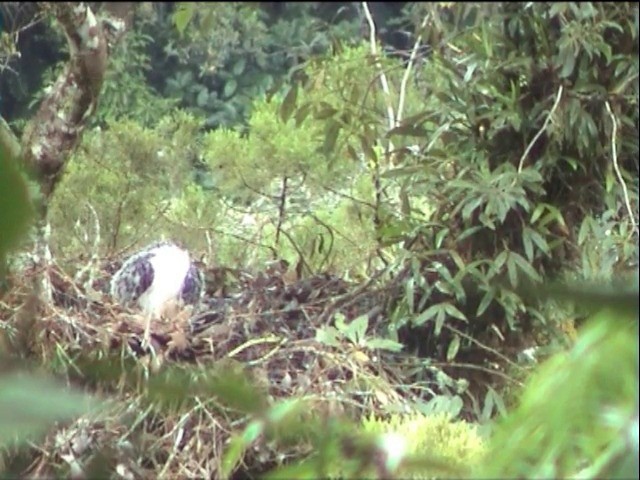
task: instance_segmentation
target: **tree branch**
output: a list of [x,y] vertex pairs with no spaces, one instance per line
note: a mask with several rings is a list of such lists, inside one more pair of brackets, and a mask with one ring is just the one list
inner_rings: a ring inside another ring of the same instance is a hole
[[363,10],[369,26],[369,32],[371,52],[375,60],[375,65],[380,73],[380,80],[387,110],[387,114],[389,125],[389,129],[393,129],[396,125],[396,121],[395,116],[391,102],[389,84],[385,73],[379,58],[379,54],[377,48],[375,24],[369,9],[368,2],[362,2]]
[[[422,39],[422,33],[420,33],[417,38],[410,55],[410,57],[401,82],[398,106],[396,112],[396,125],[398,125],[402,119],[405,101],[407,84],[409,79],[413,64],[415,61]],[[425,29],[430,17],[428,13],[424,18],[420,26],[420,31]]]
[[[41,188],[42,200],[46,204],[60,178],[65,162],[78,144],[87,121],[96,108],[107,65],[107,42],[103,25],[98,20],[91,9],[83,3],[62,2],[58,3],[43,2],[38,5],[42,11],[54,16],[63,29],[69,45],[70,58],[65,68],[58,77],[41,104],[37,112],[25,129],[22,139],[22,151],[24,163],[37,180]],[[123,29],[125,22],[120,22]]]

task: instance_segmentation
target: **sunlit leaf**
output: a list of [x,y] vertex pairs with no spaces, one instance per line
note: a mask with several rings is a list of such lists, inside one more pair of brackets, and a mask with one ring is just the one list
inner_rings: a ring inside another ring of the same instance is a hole
[[459,350],[460,346],[460,337],[456,334],[453,339],[450,343],[448,347],[446,357],[448,362],[449,361],[450,362],[454,360]]
[[183,35],[185,29],[192,19],[195,13],[195,2],[180,2],[178,5],[173,17],[174,23],[180,35]]
[[394,352],[400,352],[404,347],[404,345],[389,339],[379,338],[374,338],[366,341],[366,345],[368,348],[375,349],[379,349],[386,350]]
[[316,334],[315,339],[319,342],[329,346],[333,346],[335,347],[339,346],[338,335],[338,331],[334,327],[328,326],[324,326],[326,327],[321,327],[316,330]]

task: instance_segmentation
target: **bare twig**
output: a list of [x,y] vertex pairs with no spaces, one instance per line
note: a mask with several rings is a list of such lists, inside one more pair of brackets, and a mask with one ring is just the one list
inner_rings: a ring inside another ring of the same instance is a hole
[[87,202],[87,206],[93,216],[94,224],[94,234],[91,255],[86,265],[75,274],[74,281],[79,284],[83,276],[88,272],[88,277],[84,283],[85,292],[89,292],[92,287],[93,282],[95,278],[97,268],[99,261],[99,249],[101,237],[100,228],[100,222],[99,217],[95,209],[90,202]]
[[[400,123],[403,113],[406,94],[406,89],[412,68],[414,62],[422,40],[422,34],[420,34],[415,43],[411,52],[410,57],[401,82],[398,105],[396,113],[396,125]],[[420,30],[423,30],[426,26],[430,16],[426,14],[420,26]]]
[[528,145],[519,161],[518,169],[518,173],[522,172],[524,166],[524,162],[530,151],[536,143],[539,138],[546,129],[561,100],[563,91],[563,86],[561,85],[558,90],[555,101],[544,122],[543,125]]
[[286,212],[287,189],[288,183],[288,176],[283,176],[278,212],[278,219],[275,236],[275,247],[277,248],[279,244],[280,237],[280,233],[283,225]]
[[634,216],[629,197],[628,190],[621,173],[618,162],[617,153],[616,137],[617,135],[617,121],[608,101],[606,101],[605,105],[612,122],[612,133],[611,138],[612,160],[613,166],[618,180],[623,190],[624,200],[632,227],[632,234],[636,232],[638,228]]
[[380,80],[386,103],[388,120],[390,129],[394,128],[395,124],[395,116],[392,105],[391,105],[389,84],[379,59],[379,54],[376,41],[376,32],[375,25],[368,6],[368,2],[362,2],[362,6],[364,11],[365,16],[369,25],[369,36],[372,55],[375,57],[375,64],[380,73]]

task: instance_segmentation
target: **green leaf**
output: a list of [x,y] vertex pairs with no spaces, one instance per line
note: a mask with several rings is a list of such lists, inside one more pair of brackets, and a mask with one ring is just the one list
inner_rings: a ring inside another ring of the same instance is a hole
[[342,127],[340,123],[333,121],[327,126],[325,133],[325,137],[323,145],[323,154],[328,155],[334,151],[338,136]]
[[345,334],[353,343],[358,344],[364,339],[368,325],[369,320],[366,314],[358,317],[351,322],[348,326]]
[[576,61],[576,53],[570,47],[566,47],[561,49],[558,56],[558,60],[561,65],[561,70],[559,74],[560,78],[566,78],[570,76],[573,72],[575,67]]
[[509,256],[509,251],[503,250],[498,256],[491,265],[490,268],[488,277],[490,278],[500,273]]
[[364,152],[366,159],[377,163],[377,156],[375,151],[371,144],[370,140],[363,135],[361,135],[360,138],[362,151]]
[[538,281],[542,280],[540,275],[527,260],[520,255],[514,252],[511,252],[510,257],[523,273],[525,273],[531,280]]
[[444,229],[438,231],[435,238],[435,248],[437,249],[441,248],[443,242],[446,237],[449,233],[450,232],[449,228],[442,228]]
[[335,347],[339,346],[338,335],[338,330],[330,325],[325,327],[321,327],[316,330],[315,340],[326,345]]
[[548,243],[544,237],[534,230],[530,229],[530,237],[541,252],[542,251],[545,255],[550,255],[550,248]]
[[462,218],[465,220],[469,220],[473,212],[478,208],[484,203],[484,197],[477,197],[469,201],[468,201],[462,211]]
[[441,332],[443,326],[446,319],[446,315],[445,313],[446,307],[439,310],[436,315],[434,332],[436,336],[439,336]]
[[415,283],[415,276],[411,276],[407,281],[405,285],[405,296],[410,313],[413,313],[415,310],[414,299],[415,295],[415,291],[414,287]]
[[186,27],[192,19],[195,13],[195,2],[179,2],[177,9],[173,16],[173,20],[177,30],[181,36],[182,36]]
[[433,305],[424,311],[414,319],[412,323],[416,326],[420,326],[424,324],[424,323],[432,318],[436,315],[441,311],[444,312],[444,304],[440,303],[440,304]]
[[404,348],[403,344],[396,342],[390,339],[374,338],[366,341],[366,346],[371,349],[379,349],[386,350],[394,352],[400,352]]
[[236,77],[240,76],[245,70],[246,66],[246,58],[244,57],[240,57],[233,66],[232,69],[233,75]]
[[323,120],[334,116],[338,112],[339,111],[329,104],[325,102],[321,102],[318,110],[314,112],[314,118],[318,120]]
[[264,431],[265,425],[263,421],[259,420],[254,420],[249,423],[241,433],[233,436],[225,449],[222,459],[222,478],[228,478],[241,460],[245,451],[250,447],[252,443],[256,441]]
[[533,261],[534,257],[533,245],[531,237],[531,230],[527,227],[523,228],[522,236],[523,244],[526,256],[529,261]]
[[467,321],[467,319],[465,315],[456,307],[452,304],[448,303],[446,303],[444,308],[445,312],[451,316],[460,320]]
[[0,262],[8,250],[16,246],[22,235],[26,234],[34,213],[26,183],[16,167],[4,151],[0,151]]
[[237,88],[237,82],[234,78],[229,78],[225,84],[223,91],[223,97],[228,99],[229,98],[236,92]]
[[492,290],[488,290],[483,297],[478,307],[477,312],[477,316],[481,316],[486,310],[494,299],[495,299],[495,295],[493,291]]
[[294,83],[290,88],[286,95],[280,108],[280,117],[285,124],[291,116],[295,108],[298,92],[298,84]]
[[446,357],[448,362],[450,362],[455,359],[456,356],[459,350],[460,344],[460,337],[456,334],[453,339],[450,343],[448,348],[447,351]]
[[16,441],[21,443],[35,435],[43,434],[52,427],[55,422],[67,421],[86,413],[97,404],[92,398],[81,392],[77,392],[64,387],[50,379],[38,376],[18,373],[0,375],[0,446],[5,447]]
[[209,97],[209,93],[206,87],[200,90],[197,96],[196,101],[198,107],[202,108],[206,106]]
[[513,287],[517,287],[518,283],[518,279],[516,263],[512,252],[509,252],[506,263],[509,281]]
[[313,106],[309,103],[305,103],[298,108],[294,116],[296,124],[296,127],[299,127],[306,119],[311,111],[311,107]]

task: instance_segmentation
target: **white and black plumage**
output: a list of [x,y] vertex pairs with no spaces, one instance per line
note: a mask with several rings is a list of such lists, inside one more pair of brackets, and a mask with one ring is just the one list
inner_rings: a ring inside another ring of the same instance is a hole
[[202,273],[190,258],[189,252],[170,242],[163,241],[154,243],[128,258],[111,280],[110,291],[113,298],[124,306],[138,305],[144,314],[153,318],[160,318],[169,305],[196,305],[201,301],[204,290],[204,279]]

